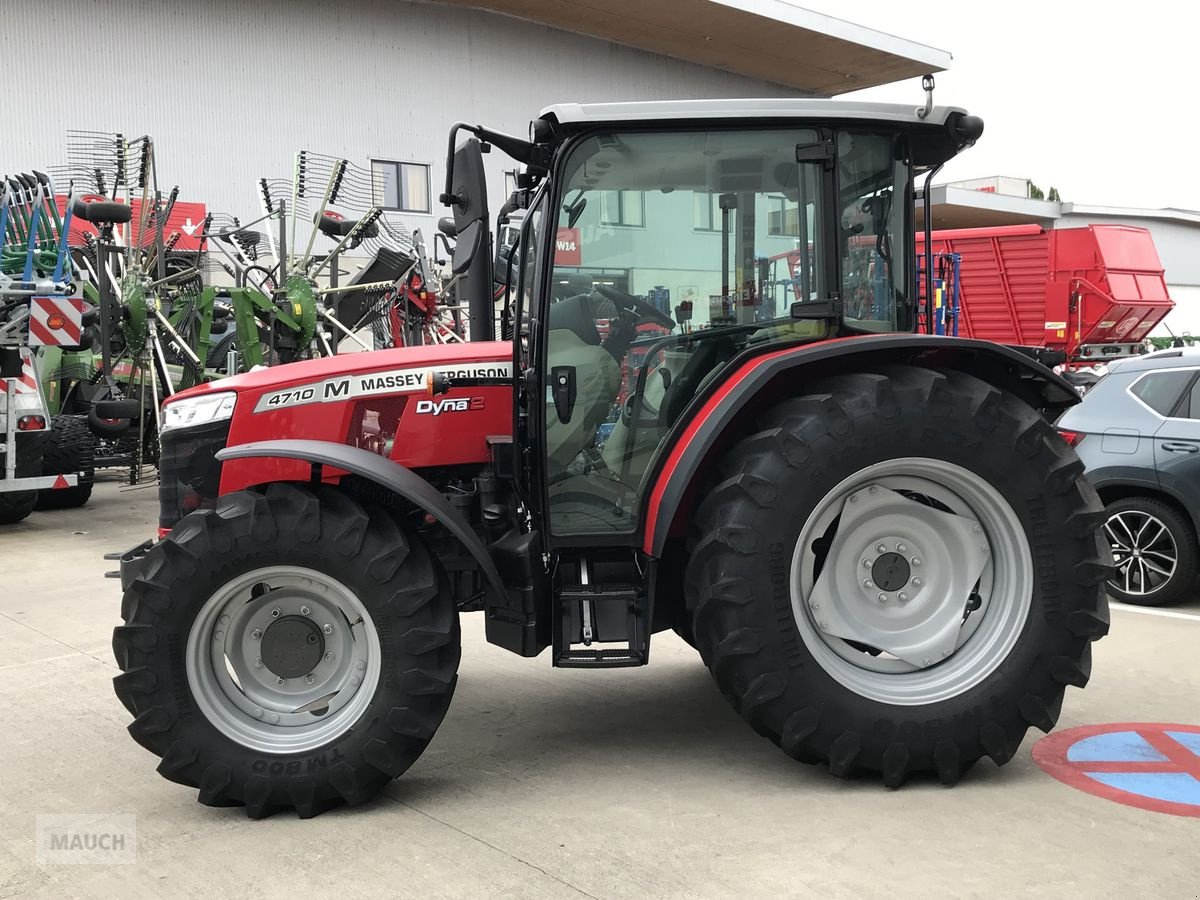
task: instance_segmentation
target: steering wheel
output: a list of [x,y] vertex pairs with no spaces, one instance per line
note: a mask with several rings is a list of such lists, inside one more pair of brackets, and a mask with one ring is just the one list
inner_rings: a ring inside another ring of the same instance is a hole
[[675,324],[673,319],[646,301],[640,299],[607,285],[595,285],[594,290],[614,303],[621,310],[632,313],[640,321],[645,321],[667,329],[672,329]]

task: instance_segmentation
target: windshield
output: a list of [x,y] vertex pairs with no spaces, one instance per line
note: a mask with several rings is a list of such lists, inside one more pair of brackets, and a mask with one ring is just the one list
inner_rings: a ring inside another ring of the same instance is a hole
[[549,290],[547,371],[556,388],[547,391],[545,420],[552,530],[556,535],[635,530],[643,479],[664,440],[690,403],[747,347],[815,340],[830,335],[829,319],[803,317],[803,306],[843,299],[844,323],[855,330],[895,331],[908,277],[904,205],[891,197],[907,197],[907,164],[894,161],[893,136],[795,128],[768,130],[597,134],[579,141],[564,164]]

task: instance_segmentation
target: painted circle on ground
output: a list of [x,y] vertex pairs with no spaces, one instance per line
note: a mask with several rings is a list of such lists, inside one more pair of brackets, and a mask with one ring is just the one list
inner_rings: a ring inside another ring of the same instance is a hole
[[1163,723],[1108,723],[1069,729],[1046,736],[1033,745],[1032,755],[1036,764],[1054,778],[1079,790],[1123,804],[1147,810],[1179,816],[1200,817],[1200,726]]

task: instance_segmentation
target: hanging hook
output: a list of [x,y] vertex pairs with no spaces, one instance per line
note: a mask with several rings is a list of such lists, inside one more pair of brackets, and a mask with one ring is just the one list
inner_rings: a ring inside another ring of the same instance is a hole
[[932,74],[927,74],[922,77],[921,85],[926,95],[924,107],[918,107],[915,111],[918,118],[923,119],[929,115],[933,107],[933,92],[935,84],[934,79]]

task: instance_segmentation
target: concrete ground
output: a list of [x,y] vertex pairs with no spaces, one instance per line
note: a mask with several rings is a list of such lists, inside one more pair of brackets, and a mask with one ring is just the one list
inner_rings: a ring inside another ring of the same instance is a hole
[[[872,780],[843,781],[792,761],[754,733],[726,706],[694,652],[671,635],[655,636],[653,665],[643,670],[552,671],[546,658],[523,661],[485,643],[479,615],[464,617],[464,651],[459,686],[448,716],[425,756],[377,802],[302,822],[289,813],[253,823],[238,809],[210,809],[195,803],[194,793],[155,774],[156,760],[127,736],[128,715],[112,693],[111,628],[118,622],[119,584],[105,578],[104,552],[129,547],[155,530],[156,490],[126,490],[109,481],[82,512],[37,513],[21,525],[0,531],[4,584],[0,604],[0,897],[284,897],[299,889],[309,896],[511,897],[619,896],[988,897],[1018,894],[1082,897],[1195,897],[1200,822],[1123,806],[1067,787],[1037,769],[1030,756],[1034,733],[1004,770],[983,761],[953,790],[922,781],[891,792]],[[1126,721],[1200,723],[1200,598],[1166,616],[1115,608],[1111,635],[1096,646],[1094,676],[1086,691],[1069,690],[1060,726]],[[48,813],[136,813],[136,865],[38,865],[34,816]]]

